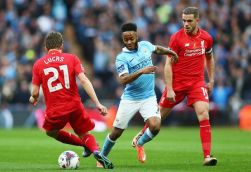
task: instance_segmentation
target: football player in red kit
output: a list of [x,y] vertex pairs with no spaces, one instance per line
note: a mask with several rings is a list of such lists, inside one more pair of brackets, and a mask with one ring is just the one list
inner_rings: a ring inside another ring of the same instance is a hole
[[[99,149],[94,136],[87,132],[94,128],[95,124],[86,113],[78,92],[78,88],[76,82],[76,76],[80,81],[81,85],[99,110],[102,115],[107,115],[107,108],[100,103],[97,97],[90,81],[86,76],[83,68],[78,57],[72,54],[64,53],[62,52],[63,46],[63,38],[60,32],[50,32],[45,39],[45,47],[48,53],[36,61],[33,67],[32,76],[32,83],[31,96],[29,100],[31,104],[36,105],[38,100],[40,85],[42,88],[46,106],[45,121],[43,125],[47,135],[63,143],[85,147],[89,154],[93,153],[95,159],[101,163],[104,168],[113,168],[113,166],[109,159],[99,153]],[[68,132],[63,130],[64,126],[69,122],[77,136]]]
[[[187,105],[193,107],[196,113],[199,122],[200,130],[200,136],[204,158],[203,165],[209,166],[213,166],[217,164],[217,159],[211,156],[211,128],[209,120],[209,94],[212,92],[214,84],[214,61],[212,48],[213,44],[212,38],[209,33],[198,27],[199,17],[199,10],[195,7],[188,7],[183,10],[182,16],[183,24],[183,28],[178,31],[171,36],[169,44],[169,47],[178,54],[180,60],[176,63],[171,63],[170,57],[167,57],[164,71],[166,83],[166,86],[159,103],[160,110],[162,121],[166,118],[174,106],[187,98]],[[135,144],[147,127],[146,125],[143,130],[134,137],[132,144],[135,145]],[[204,73],[205,61],[209,80],[208,84],[205,83]]]

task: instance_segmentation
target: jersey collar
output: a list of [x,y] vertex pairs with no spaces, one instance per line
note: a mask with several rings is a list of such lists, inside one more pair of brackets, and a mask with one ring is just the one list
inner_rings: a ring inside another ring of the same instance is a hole
[[[138,50],[138,48],[134,49],[135,50],[130,50],[125,47],[123,47],[122,50],[124,52],[134,52]],[[136,47],[139,47],[139,42],[138,44],[137,42],[138,46]]]
[[201,28],[200,30],[199,26],[196,34],[192,34],[192,35],[186,33],[185,30],[184,28],[183,30],[186,36],[190,37],[195,38],[199,37],[201,34]]
[[62,53],[62,50],[56,49],[50,49],[48,52],[49,55],[53,55]]

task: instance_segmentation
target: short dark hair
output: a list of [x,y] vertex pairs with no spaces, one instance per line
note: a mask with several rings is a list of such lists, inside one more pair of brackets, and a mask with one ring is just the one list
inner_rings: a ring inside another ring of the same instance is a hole
[[137,25],[133,23],[124,23],[121,27],[121,31],[123,32],[130,31],[137,31]]
[[62,46],[63,42],[63,37],[61,33],[57,32],[51,32],[49,33],[48,33],[45,39],[45,45],[47,49],[48,50],[52,49],[59,48]]
[[182,13],[187,15],[192,14],[194,15],[194,18],[199,18],[199,9],[196,7],[189,7],[185,8],[182,12]]

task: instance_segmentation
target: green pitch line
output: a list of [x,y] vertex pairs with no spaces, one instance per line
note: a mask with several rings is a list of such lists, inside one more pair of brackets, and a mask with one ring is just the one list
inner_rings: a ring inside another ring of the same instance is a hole
[[[125,172],[123,171],[134,172],[157,172],[162,171],[169,172],[198,172],[202,171],[237,172],[251,171],[251,132],[247,132],[241,131],[237,128],[212,128],[213,142],[212,154],[219,160],[217,166],[213,167],[206,167],[202,166],[202,153],[199,135],[199,130],[197,127],[191,128],[171,128],[162,128],[160,134],[151,142],[145,145],[145,149],[147,154],[147,160],[145,164],[138,163],[135,149],[131,147],[131,140],[135,134],[139,131],[139,128],[130,128],[125,131],[114,147],[109,157],[112,160],[115,167],[112,171]],[[14,171],[21,172],[38,172],[42,171],[51,172],[63,171],[57,167],[57,159],[60,153],[69,149],[75,151],[81,156],[82,148],[68,145],[62,144],[53,139],[48,137],[41,131],[37,129],[15,129],[11,130],[0,130],[0,172],[10,172]],[[92,156],[85,159],[81,157],[80,164],[80,168],[76,171],[86,171],[91,172],[104,170],[102,169],[97,169],[95,160]],[[103,141],[109,131],[100,133],[93,132],[100,146],[102,146]]]

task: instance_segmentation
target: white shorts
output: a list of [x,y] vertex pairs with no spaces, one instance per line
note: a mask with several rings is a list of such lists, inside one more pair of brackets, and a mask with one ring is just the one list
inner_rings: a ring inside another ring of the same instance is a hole
[[119,106],[113,125],[114,127],[122,129],[126,129],[128,126],[129,121],[130,121],[137,112],[139,112],[145,121],[149,118],[152,117],[156,117],[161,118],[160,114],[156,97],[151,97],[144,100],[135,101],[131,100],[121,100]]

